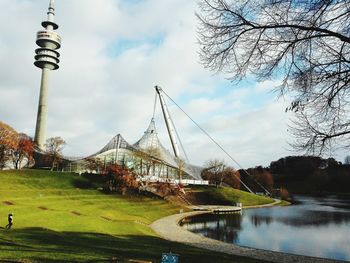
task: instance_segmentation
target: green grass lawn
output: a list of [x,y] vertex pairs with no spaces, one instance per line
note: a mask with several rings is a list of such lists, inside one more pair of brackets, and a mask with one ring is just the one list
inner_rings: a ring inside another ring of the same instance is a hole
[[[250,259],[230,256],[167,241],[158,237],[148,226],[152,221],[177,212],[182,208],[156,197],[109,195],[96,189],[101,186],[100,178],[89,178],[73,174],[34,170],[24,170],[22,171],[0,171],[0,260],[5,260],[23,262],[33,262],[92,261],[109,262],[114,260],[120,262],[136,259],[159,262],[161,253],[171,250],[175,253],[180,254],[180,262],[258,262]],[[7,223],[7,215],[11,211],[14,215],[14,224],[11,230],[3,229]]]
[[234,205],[237,203],[242,203],[243,206],[247,206],[258,205],[266,204],[274,202],[274,200],[270,198],[262,196],[255,195],[250,193],[227,187],[203,186],[195,186],[191,189],[196,192],[197,197],[204,199],[202,200],[213,204],[217,204]]

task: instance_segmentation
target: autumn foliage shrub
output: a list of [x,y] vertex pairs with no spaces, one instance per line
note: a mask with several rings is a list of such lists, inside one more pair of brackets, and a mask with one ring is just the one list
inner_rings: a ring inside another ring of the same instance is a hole
[[286,188],[282,188],[281,186],[280,190],[280,194],[279,192],[281,199],[285,200],[289,199],[290,195],[287,189]]
[[258,166],[256,167],[247,169],[248,174],[252,176],[253,178],[258,184],[254,184],[250,187],[252,188],[256,191],[260,191],[264,190],[259,186],[259,184],[269,191],[270,193],[273,189],[274,185],[274,180],[272,175],[270,171],[265,168],[261,167],[262,166]]
[[158,182],[154,184],[154,188],[155,188],[157,194],[163,198],[173,195],[174,196],[179,195],[185,193],[184,190],[184,186],[181,184],[176,184],[168,182]]
[[109,191],[115,191],[124,194],[129,191],[133,191],[138,189],[139,188],[139,184],[137,180],[136,179],[136,175],[129,169],[120,165],[116,164],[112,164],[107,166],[105,170],[101,175],[106,176],[107,185],[106,189]]
[[234,168],[228,167],[223,171],[224,175],[224,180],[222,181],[229,185],[233,188],[238,189],[240,189],[240,173],[236,170]]

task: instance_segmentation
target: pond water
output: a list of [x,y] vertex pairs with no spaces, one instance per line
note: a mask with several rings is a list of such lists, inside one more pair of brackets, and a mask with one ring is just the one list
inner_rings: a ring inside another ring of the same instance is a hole
[[326,258],[350,261],[350,197],[340,197],[334,196],[320,197],[296,196],[295,198],[299,203],[292,206],[249,209],[244,209],[241,214],[218,215],[210,214],[197,216],[187,219],[183,222],[183,226],[192,232],[211,238],[244,246],[275,251]]

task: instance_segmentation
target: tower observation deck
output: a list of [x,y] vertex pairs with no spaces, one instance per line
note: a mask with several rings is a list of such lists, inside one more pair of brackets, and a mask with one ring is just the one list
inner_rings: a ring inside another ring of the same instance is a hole
[[58,70],[60,61],[59,59],[60,55],[57,51],[61,46],[61,37],[54,30],[58,29],[58,25],[54,22],[55,12],[54,0],[50,0],[49,6],[47,14],[47,20],[41,23],[44,29],[37,32],[36,43],[39,47],[34,51],[36,52],[34,65],[37,67],[42,69],[41,83],[36,126],[35,137],[34,141],[40,149],[44,148],[46,137],[46,132],[48,109],[48,82],[49,70]]

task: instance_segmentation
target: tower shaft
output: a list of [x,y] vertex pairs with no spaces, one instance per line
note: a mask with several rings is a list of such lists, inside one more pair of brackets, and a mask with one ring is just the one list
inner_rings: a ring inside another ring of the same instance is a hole
[[42,71],[41,80],[40,91],[38,109],[36,126],[35,137],[34,141],[38,146],[41,149],[43,149],[45,143],[46,137],[47,118],[48,114],[48,87],[49,69],[43,67]]

